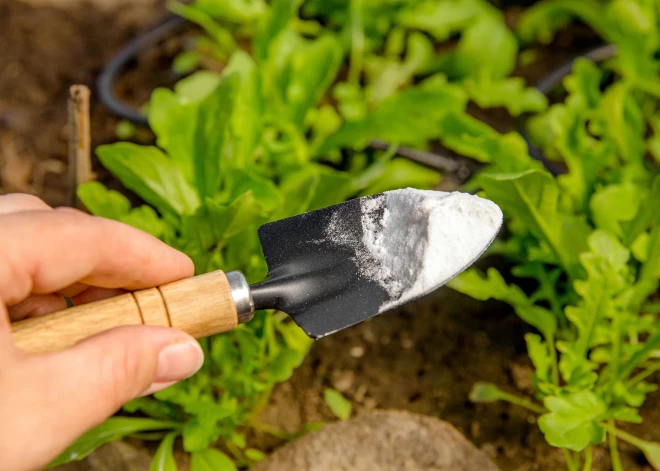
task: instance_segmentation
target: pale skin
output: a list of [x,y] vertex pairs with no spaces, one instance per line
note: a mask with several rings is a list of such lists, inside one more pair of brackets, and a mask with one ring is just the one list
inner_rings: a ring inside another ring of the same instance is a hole
[[28,355],[13,344],[10,323],[27,317],[43,315],[66,308],[64,296],[79,304],[113,296],[124,291],[146,288],[192,276],[194,268],[191,259],[151,236],[121,223],[91,216],[72,209],[53,209],[34,196],[16,194],[0,196],[0,438],[0,454],[3,471],[38,470],[47,464],[84,432],[99,424],[131,399],[153,393],[193,374],[202,366],[203,354],[197,341],[184,332],[164,327],[130,326],[117,328],[88,339],[65,351],[42,355]]

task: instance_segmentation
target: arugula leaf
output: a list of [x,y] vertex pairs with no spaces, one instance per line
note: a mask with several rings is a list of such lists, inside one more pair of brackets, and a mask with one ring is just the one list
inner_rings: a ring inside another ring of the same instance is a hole
[[196,210],[200,203],[199,199],[195,191],[185,179],[176,164],[158,149],[154,147],[144,147],[129,143],[116,143],[118,144],[99,146],[96,151],[97,155],[105,167],[109,169],[126,187],[132,190],[163,214],[170,215],[179,215],[190,214]]
[[156,142],[160,148],[166,151],[171,158],[179,165],[187,181],[193,182],[194,131],[196,122],[197,106],[167,89],[156,89],[152,94],[149,107],[149,123],[158,137]]
[[337,39],[329,34],[309,43],[304,43],[292,53],[289,60],[288,79],[282,95],[287,104],[287,116],[289,121],[299,127],[303,125],[310,109],[318,103],[336,76],[343,56],[342,49]]
[[489,11],[492,7],[487,2],[479,0],[452,0],[440,2],[432,0],[423,0],[404,10],[399,14],[397,20],[401,26],[411,29],[418,29],[432,34],[436,40],[445,40],[455,33],[461,31],[473,22],[473,20],[485,11]]
[[550,445],[565,448],[574,451],[581,451],[591,443],[597,445],[603,442],[605,438],[605,432],[599,422],[606,412],[607,408],[606,404],[591,391],[581,391],[559,396],[549,396],[544,399],[544,405],[550,411],[539,418],[539,427]]
[[476,21],[466,28],[457,46],[452,63],[453,73],[460,77],[466,77],[474,74],[491,79],[500,79],[508,75],[514,69],[518,50],[518,44],[514,35],[501,20],[499,12],[480,16]]
[[159,430],[168,430],[180,427],[177,423],[144,418],[113,417],[108,419],[100,425],[92,429],[84,434],[47,466],[49,468],[72,461],[82,460],[84,458],[101,445],[140,432]]
[[339,419],[344,420],[348,420],[351,414],[352,406],[351,402],[344,398],[339,392],[335,390],[327,387],[324,391],[324,397],[325,401],[332,411]]
[[449,287],[479,300],[496,299],[508,303],[513,307],[517,315],[540,331],[547,338],[552,338],[557,326],[557,320],[553,313],[539,306],[534,305],[519,287],[515,285],[507,285],[499,272],[493,268],[488,268],[487,275],[484,279],[476,269],[468,269],[447,283]]
[[328,138],[318,151],[321,155],[339,147],[351,147],[357,149],[363,149],[371,139],[381,139],[394,144],[419,145],[438,135],[440,118],[453,110],[464,109],[467,99],[466,94],[459,88],[439,78],[430,79],[420,86],[407,89],[392,96],[382,102],[376,109],[361,120],[347,122],[337,133]]
[[233,461],[225,454],[215,449],[209,448],[202,450],[191,453],[190,471],[237,471],[237,468]]
[[155,454],[150,466],[149,471],[177,471],[177,467],[174,459],[173,450],[174,441],[178,435],[177,431],[166,435],[162,442],[160,444]]
[[258,61],[264,61],[269,57],[270,47],[275,39],[285,28],[290,21],[295,10],[297,2],[294,0],[274,0],[270,8],[265,15],[263,15],[261,21],[254,39],[254,44],[255,56]]
[[525,83],[523,79],[519,77],[514,77],[497,80],[482,75],[475,79],[466,79],[464,83],[465,90],[467,91],[473,101],[482,108],[486,108],[504,106],[512,116],[517,116],[523,113],[544,111],[547,106],[547,99],[540,91],[535,88],[525,88]]
[[228,133],[227,129],[233,110],[236,92],[239,82],[239,77],[236,73],[223,78],[217,88],[206,98],[199,105],[194,148],[194,171],[196,187],[202,200],[214,194],[220,187],[222,163],[228,157],[226,143]]

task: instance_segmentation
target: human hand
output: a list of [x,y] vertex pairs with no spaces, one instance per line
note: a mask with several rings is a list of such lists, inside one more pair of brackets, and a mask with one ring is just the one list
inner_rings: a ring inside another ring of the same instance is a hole
[[113,329],[88,339],[65,351],[42,355],[28,355],[13,344],[9,319],[13,321],[65,309],[64,295],[79,304],[105,298],[129,290],[151,287],[193,275],[193,264],[189,258],[146,233],[117,222],[94,217],[72,209],[52,209],[36,197],[16,194],[0,196],[0,446],[1,468],[6,471],[39,469],[52,460],[81,434],[100,423],[131,399],[154,392],[192,375],[202,366],[203,354],[197,341],[184,332],[169,328],[148,326],[130,326]]

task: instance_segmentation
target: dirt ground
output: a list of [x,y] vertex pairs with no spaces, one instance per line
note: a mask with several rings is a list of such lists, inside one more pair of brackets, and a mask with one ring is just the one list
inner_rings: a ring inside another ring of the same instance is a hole
[[[512,392],[528,395],[531,391],[531,372],[523,340],[526,327],[511,311],[496,303],[478,303],[446,288],[403,309],[318,341],[291,380],[277,387],[262,420],[270,424],[292,432],[307,423],[333,419],[322,399],[323,387],[333,387],[354,401],[356,412],[378,408],[398,408],[439,417],[453,424],[493,458],[503,471],[552,470],[563,469],[561,453],[545,444],[532,415],[519,408],[502,404],[474,405],[466,397],[475,381],[491,381]],[[53,205],[69,204],[69,190],[66,174],[66,94],[69,84],[84,83],[91,86],[104,63],[128,40],[166,15],[160,0],[133,2],[113,8],[112,2],[76,3],[75,8],[54,7],[52,0],[0,0],[0,192],[34,192]],[[119,84],[119,91],[133,103],[144,103],[153,87],[171,83],[167,57],[174,53],[179,43],[174,39],[140,58],[136,66]],[[544,59],[534,66],[519,71],[533,82],[562,61],[593,43],[593,37],[583,29],[576,28],[560,36],[550,49],[541,51]],[[98,102],[92,101],[92,146],[114,141],[117,119],[109,115]],[[660,394],[651,395],[642,412],[646,422],[633,430],[643,438],[660,441]],[[630,471],[651,470],[639,453],[625,444],[621,446],[625,468]],[[512,124],[500,110],[474,112],[503,130]],[[605,449],[596,452],[594,469],[610,469]],[[121,187],[97,165],[100,180],[116,189]],[[260,435],[254,438],[267,449],[281,444],[270,438]]]

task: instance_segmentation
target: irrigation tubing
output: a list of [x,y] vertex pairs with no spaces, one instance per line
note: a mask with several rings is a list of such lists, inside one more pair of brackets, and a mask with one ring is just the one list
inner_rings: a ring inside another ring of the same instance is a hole
[[[120,74],[137,55],[149,49],[168,36],[180,30],[189,22],[185,18],[173,15],[164,20],[161,24],[134,39],[123,47],[104,68],[97,80],[97,88],[99,99],[111,113],[123,119],[145,126],[149,125],[147,117],[138,110],[121,102],[114,92],[114,84]],[[454,173],[461,181],[467,179],[470,172],[464,161],[440,154],[403,146],[399,146],[396,154],[425,166],[439,170]],[[391,144],[381,140],[374,139],[369,143],[369,147],[379,150],[387,150]]]
[[[168,36],[182,29],[189,22],[184,18],[172,14],[160,24],[143,34],[137,37],[122,48],[110,61],[104,68],[97,80],[97,88],[100,101],[106,106],[111,113],[123,119],[145,126],[149,125],[147,117],[138,110],[121,102],[114,92],[114,84],[117,78],[130,62],[136,58],[138,54],[150,48]],[[440,170],[454,173],[462,181],[469,176],[470,171],[462,158],[457,159],[436,153],[403,146],[398,146],[397,155],[416,162],[422,165]],[[616,51],[615,45],[606,45],[592,50],[567,62],[551,72],[539,81],[535,87],[546,96],[565,77],[571,73],[574,62],[577,58],[582,57],[598,62],[612,57]],[[545,158],[542,152],[532,144],[523,123],[518,128],[527,145],[531,156],[544,164],[549,171],[556,175],[562,172],[557,165]],[[380,150],[388,149],[390,144],[381,140],[375,139],[370,142],[369,147]]]

